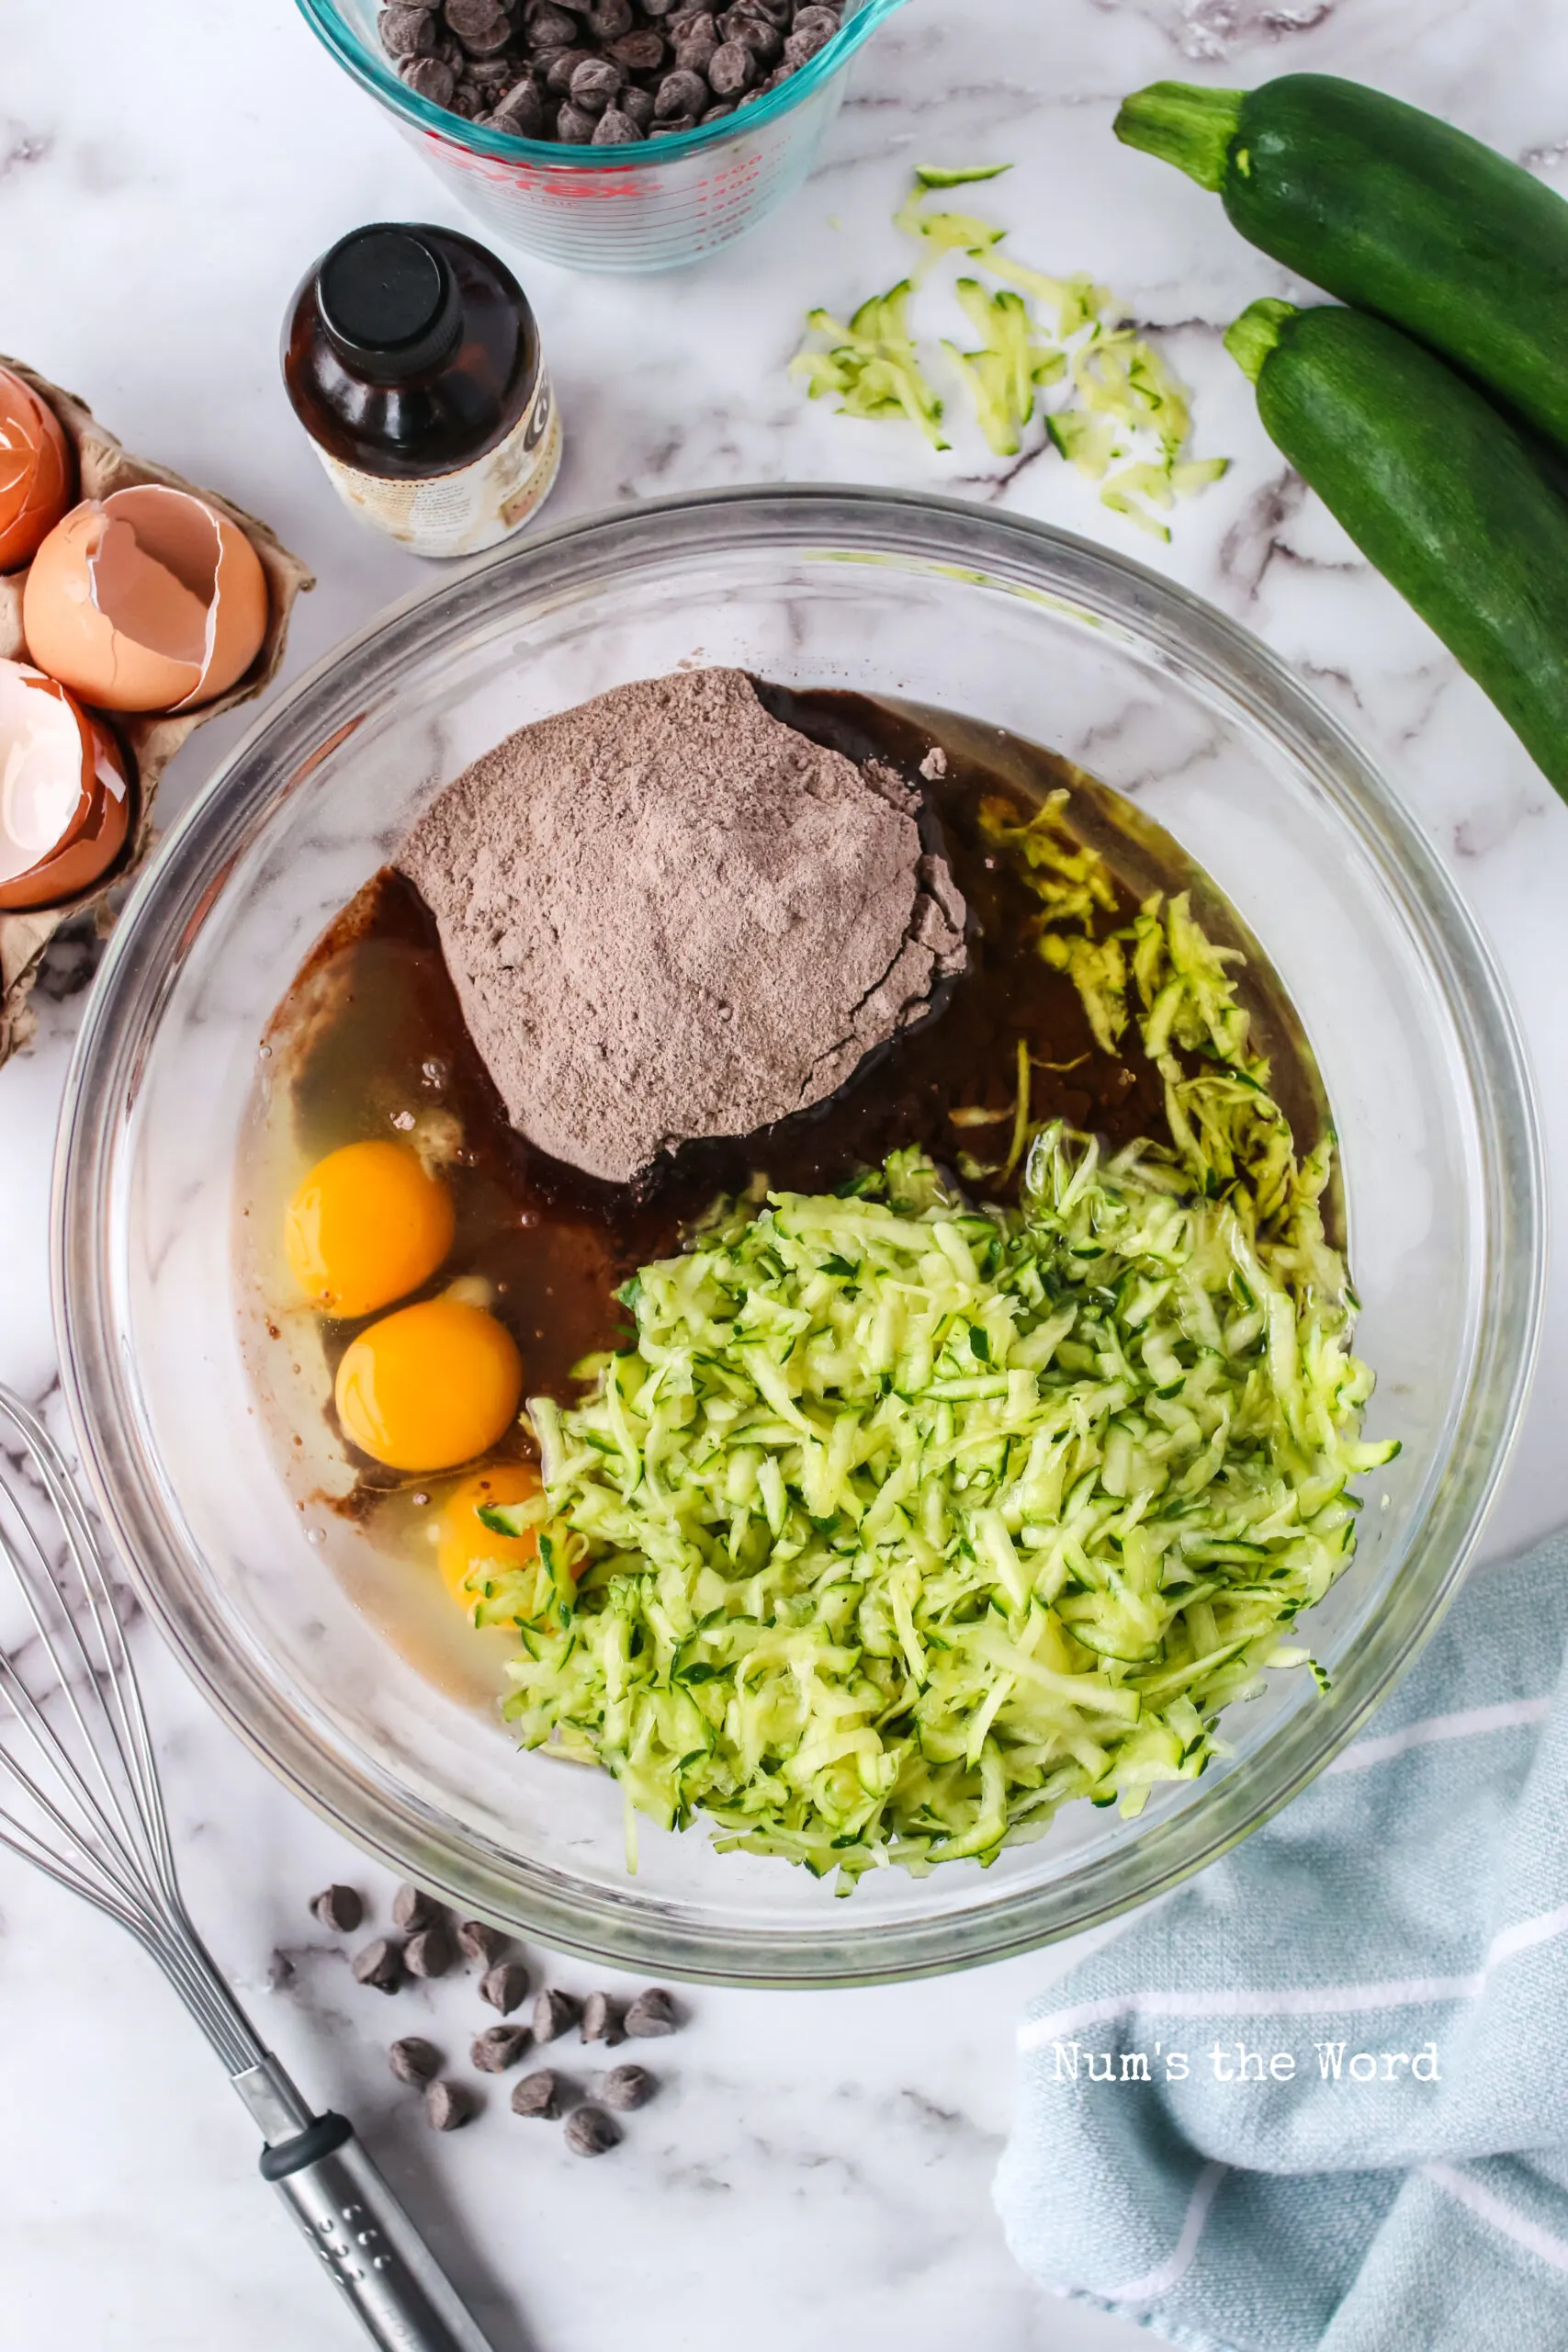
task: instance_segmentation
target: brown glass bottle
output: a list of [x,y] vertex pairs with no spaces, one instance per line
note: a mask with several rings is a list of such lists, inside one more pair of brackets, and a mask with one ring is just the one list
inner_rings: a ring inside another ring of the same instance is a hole
[[306,275],[291,301],[283,334],[282,365],[288,393],[335,487],[359,516],[422,554],[459,557],[491,546],[527,521],[544,501],[559,468],[560,432],[533,312],[516,279],[487,248],[457,232],[427,224],[377,223],[342,238]]

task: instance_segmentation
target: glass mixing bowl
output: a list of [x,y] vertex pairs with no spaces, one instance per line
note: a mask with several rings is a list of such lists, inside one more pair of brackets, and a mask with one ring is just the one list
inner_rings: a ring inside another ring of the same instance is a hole
[[801,186],[843,96],[845,69],[870,34],[906,0],[847,0],[840,32],[781,87],[717,124],[624,148],[576,147],[521,138],[468,121],[419,97],[399,78],[377,35],[378,0],[298,0],[306,19],[338,62],[384,107],[460,201],[494,234],[524,253],[581,270],[634,273],[681,266],[737,240]]
[[[1418,827],[1342,729],[1266,650],[1202,603],[1100,547],[982,508],[926,498],[806,488],[707,495],[603,516],[525,540],[392,610],[276,700],[160,849],[114,934],[81,1032],[59,1144],[56,1292],[66,1384],[89,1476],[147,1607],[212,1702],[283,1779],[372,1853],[473,1910],[609,1963],[734,1983],[816,1985],[930,1973],[1043,1944],[1150,1897],[1224,1850],[1302,1787],[1345,1743],[1423,1639],[1458,1579],[1515,1431],[1536,1343],[1544,1261],[1538,1125],[1517,1032],[1488,954]],[[1160,1789],[1137,1820],[1077,1804],[1039,1842],[929,1875],[874,1872],[846,1902],[796,1869],[642,1826],[637,1874],[626,1873],[621,1798],[608,1777],[513,1749],[492,1708],[438,1686],[378,1624],[362,1535],[290,1500],[245,1377],[234,1250],[236,1146],[265,1021],[317,934],[440,786],[513,728],[686,661],[741,664],[778,680],[915,696],[1033,738],[1135,797],[1209,871],[1263,944],[1300,1011],[1337,1121],[1363,1351],[1381,1375],[1370,1430],[1404,1439],[1398,1460],[1369,1482],[1359,1558],[1309,1622],[1334,1693],[1291,1674],[1224,1719],[1235,1754],[1196,1782]]]

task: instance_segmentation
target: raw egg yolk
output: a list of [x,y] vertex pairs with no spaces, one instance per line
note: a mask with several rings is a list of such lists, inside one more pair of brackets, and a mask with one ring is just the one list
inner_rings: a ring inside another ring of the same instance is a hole
[[469,1577],[496,1576],[529,1565],[537,1556],[537,1536],[532,1529],[516,1537],[500,1533],[485,1523],[479,1512],[487,1506],[513,1504],[532,1499],[541,1490],[538,1472],[529,1464],[513,1464],[485,1470],[463,1481],[447,1498],[440,1516],[437,1563],[441,1577],[456,1600],[467,1609],[475,1596],[464,1589]]
[[522,1360],[513,1339],[494,1317],[482,1309],[446,1296],[411,1305],[371,1325],[355,1338],[341,1360],[335,1384],[335,1400],[342,1429],[356,1446],[384,1465],[404,1472],[431,1472],[456,1466],[487,1452],[505,1433],[520,1405],[524,1377]]
[[291,1274],[311,1304],[328,1315],[351,1318],[368,1314],[417,1288],[440,1266],[453,1244],[455,1219],[449,1192],[406,1145],[371,1139],[345,1146],[321,1159],[301,1182],[288,1205],[286,1227],[286,1251]]

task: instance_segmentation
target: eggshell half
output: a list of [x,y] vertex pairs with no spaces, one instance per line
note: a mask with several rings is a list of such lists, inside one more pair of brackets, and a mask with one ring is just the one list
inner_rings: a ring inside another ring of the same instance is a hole
[[24,590],[23,629],[32,662],[104,710],[185,711],[217,697],[241,678],[255,658],[265,634],[268,614],[266,582],[254,549],[240,527],[188,492],[147,483],[115,492],[101,502],[85,502],[68,514],[39,547]]
[[57,905],[93,887],[108,872],[123,847],[130,823],[131,795],[125,761],[107,729],[81,707],[62,685],[26,664],[0,660],[0,910],[14,911]]
[[49,405],[12,371],[0,368],[0,574],[25,566],[70,505],[75,485],[75,463],[63,429]]

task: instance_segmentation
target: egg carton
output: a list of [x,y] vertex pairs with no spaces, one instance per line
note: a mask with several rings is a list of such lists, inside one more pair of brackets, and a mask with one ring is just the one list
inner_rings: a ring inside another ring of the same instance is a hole
[[[66,918],[94,908],[103,929],[109,925],[109,901],[147,858],[154,841],[153,811],[160,775],[195,728],[261,693],[276,675],[284,655],[290,612],[297,594],[314,585],[313,574],[284,547],[267,526],[222,497],[129,451],[96,420],[85,403],[14,358],[0,354],[0,364],[18,377],[52,409],[77,457],[80,499],[96,499],[128,487],[155,484],[191,493],[228,517],[246,535],[261,563],[268,589],[268,624],[260,652],[237,684],[195,711],[177,714],[97,714],[129,754],[136,802],[129,849],[106,879],[57,908],[0,914],[0,1066],[30,1037],[36,1022],[28,1001],[51,938]],[[0,658],[28,659],[21,621],[26,569],[0,577]]]

